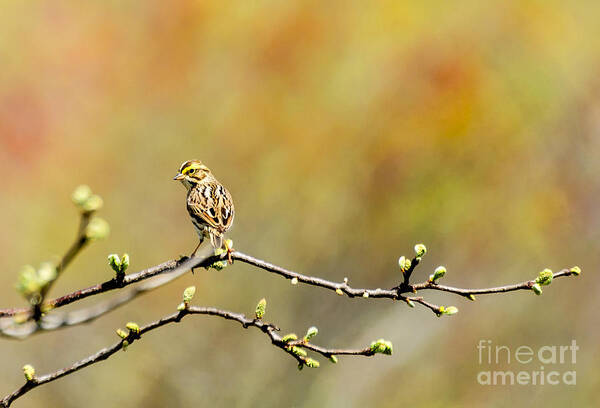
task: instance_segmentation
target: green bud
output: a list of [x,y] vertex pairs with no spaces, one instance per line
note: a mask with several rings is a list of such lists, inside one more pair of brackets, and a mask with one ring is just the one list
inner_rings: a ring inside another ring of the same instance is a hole
[[412,308],[416,307],[415,306],[414,302],[411,299],[407,298],[406,297],[406,302],[408,305],[409,306]]
[[535,280],[536,283],[542,286],[549,285],[550,285],[553,279],[553,271],[547,268],[540,272],[538,276]]
[[40,288],[37,281],[37,273],[34,267],[30,265],[24,265],[19,272],[19,279],[15,286],[19,292],[23,295],[27,296],[27,294],[34,292],[39,292]]
[[296,346],[292,346],[290,350],[291,350],[292,353],[298,356],[305,357],[307,356],[307,352],[303,349]]
[[472,294],[470,294],[467,296],[469,300],[474,301],[476,300],[475,296]]
[[32,306],[38,304],[41,299],[40,291],[51,282],[56,279],[57,274],[56,267],[52,264],[46,262],[41,264],[40,268],[37,270],[30,265],[25,265],[19,273],[17,282],[15,286],[18,292],[31,302]]
[[329,355],[329,360],[334,364],[336,364],[338,361],[337,357],[335,355],[331,355],[330,357]]
[[108,262],[110,267],[117,273],[121,272],[120,271],[121,260],[117,254],[111,254],[109,255],[108,256]]
[[304,337],[304,341],[308,342],[311,339],[318,334],[318,330],[317,327],[313,326],[308,329],[306,334]]
[[110,232],[110,228],[108,223],[103,219],[99,217],[92,218],[87,226],[85,234],[87,239],[92,240],[97,240],[106,238]]
[[215,270],[220,271],[227,267],[228,266],[228,262],[227,260],[223,260],[221,261],[217,261],[213,263],[210,267],[214,268]]
[[121,338],[124,339],[128,337],[128,333],[123,330],[119,328],[119,329],[116,330],[117,335]]
[[14,315],[12,319],[15,324],[19,325],[27,322],[28,320],[29,322],[29,313],[18,313]]
[[445,308],[444,307],[443,314],[449,315],[452,315],[458,313],[458,308],[457,308],[454,306],[450,306]]
[[29,298],[32,294],[37,293],[41,290],[41,286],[37,276],[37,272],[33,266],[29,265],[24,265],[21,269],[18,275],[18,280],[16,286],[17,291],[25,297]]
[[570,272],[578,276],[580,275],[582,271],[580,267],[576,266],[575,266],[570,269]]
[[41,309],[42,313],[45,314],[49,312],[55,308],[55,306],[51,304],[46,304],[42,305],[40,309]]
[[120,266],[120,271],[123,273],[125,273],[128,268],[130,264],[130,258],[128,254],[126,253],[122,255]]
[[415,244],[414,250],[417,258],[421,258],[422,257],[427,253],[427,249],[425,245],[423,244],[417,244],[416,246]]
[[177,306],[177,310],[180,311],[182,311],[186,309],[186,304],[182,302],[183,303],[181,303]]
[[298,279],[299,278],[295,277],[291,279],[291,284],[293,285],[297,285],[298,283]]
[[103,205],[103,201],[101,197],[97,195],[92,195],[83,203],[79,205],[83,210],[87,212],[91,212],[99,210],[102,206]]
[[194,286],[190,286],[185,289],[183,293],[183,302],[185,303],[189,303],[193,298],[196,291],[196,287]]
[[342,296],[344,295],[344,292],[339,288],[338,287],[335,291],[337,295]]
[[537,295],[541,295],[542,294],[542,290],[540,285],[537,283],[535,283],[531,288],[533,292]]
[[40,265],[40,267],[37,272],[38,278],[42,286],[44,286],[50,282],[56,279],[57,274],[56,268],[53,263],[45,262]]
[[318,368],[320,367],[320,363],[318,361],[311,358],[307,358],[305,361],[306,366],[310,368]]
[[437,280],[443,277],[446,273],[446,268],[443,266],[439,266],[434,270],[434,274],[430,275],[429,280],[431,282],[436,283]]
[[82,207],[85,203],[91,196],[92,192],[89,186],[85,185],[81,185],[76,188],[71,197],[73,202],[78,206]]
[[122,347],[123,351],[126,351],[129,345],[129,341],[125,340],[122,343]]
[[362,296],[364,298],[369,298],[369,293],[366,291],[365,291]]
[[400,268],[403,273],[409,269],[410,269],[411,265],[411,260],[405,257],[406,256],[401,256],[398,261]]
[[230,239],[226,239],[225,242],[225,246],[231,250],[233,247],[233,241]]
[[227,251],[223,248],[216,248],[214,251],[214,255],[217,256],[219,256],[225,254]]
[[388,355],[392,355],[393,351],[393,346],[391,342],[389,341],[385,341],[384,343],[386,348],[384,354]]
[[258,321],[264,317],[266,310],[267,303],[265,298],[262,298],[258,303],[255,310],[255,317]]
[[140,334],[140,328],[138,324],[134,322],[129,322],[126,324],[126,328],[130,330],[132,332]]
[[391,355],[393,351],[393,347],[392,343],[383,339],[379,339],[371,343],[370,348],[371,351],[375,353],[379,353],[389,355]]
[[293,341],[298,339],[297,335],[293,333],[288,333],[290,334],[287,334],[282,337],[282,341],[286,343],[292,341]]
[[121,259],[117,254],[110,254],[108,257],[108,261],[110,266],[115,272],[118,279],[123,279],[126,271],[129,266],[129,254],[123,254]]
[[25,378],[28,382],[33,380],[35,376],[35,370],[33,366],[28,364],[24,366],[23,367],[23,371]]

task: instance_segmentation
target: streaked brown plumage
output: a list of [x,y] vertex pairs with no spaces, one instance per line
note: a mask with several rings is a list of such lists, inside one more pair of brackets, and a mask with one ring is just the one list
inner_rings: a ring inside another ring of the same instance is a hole
[[213,175],[209,169],[198,160],[191,160],[183,163],[174,179],[181,181],[188,191],[187,198],[187,209],[201,241],[192,255],[195,254],[205,237],[209,237],[212,246],[216,249],[223,247],[223,235],[232,225],[235,213],[234,206],[231,195],[227,190]]

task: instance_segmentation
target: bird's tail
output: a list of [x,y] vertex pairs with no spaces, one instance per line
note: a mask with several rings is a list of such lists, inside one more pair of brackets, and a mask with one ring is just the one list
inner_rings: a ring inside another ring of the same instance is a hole
[[210,240],[212,245],[214,249],[218,249],[222,248],[223,244],[223,235],[217,232],[218,231],[211,230],[210,233]]

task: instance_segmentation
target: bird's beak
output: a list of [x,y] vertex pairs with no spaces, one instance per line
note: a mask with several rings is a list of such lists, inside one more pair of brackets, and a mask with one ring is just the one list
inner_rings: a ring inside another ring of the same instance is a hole
[[183,180],[185,177],[185,175],[181,173],[179,173],[172,179],[175,180]]

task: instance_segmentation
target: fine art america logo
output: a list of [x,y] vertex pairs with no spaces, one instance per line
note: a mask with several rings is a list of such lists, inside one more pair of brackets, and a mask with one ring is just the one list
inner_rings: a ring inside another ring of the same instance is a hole
[[524,345],[513,348],[503,345],[492,345],[492,340],[480,340],[477,346],[478,354],[478,361],[482,369],[477,375],[477,382],[481,385],[576,385],[576,372],[573,367],[576,362],[576,353],[579,348],[574,340],[568,345],[551,346],[547,345],[535,348]]

